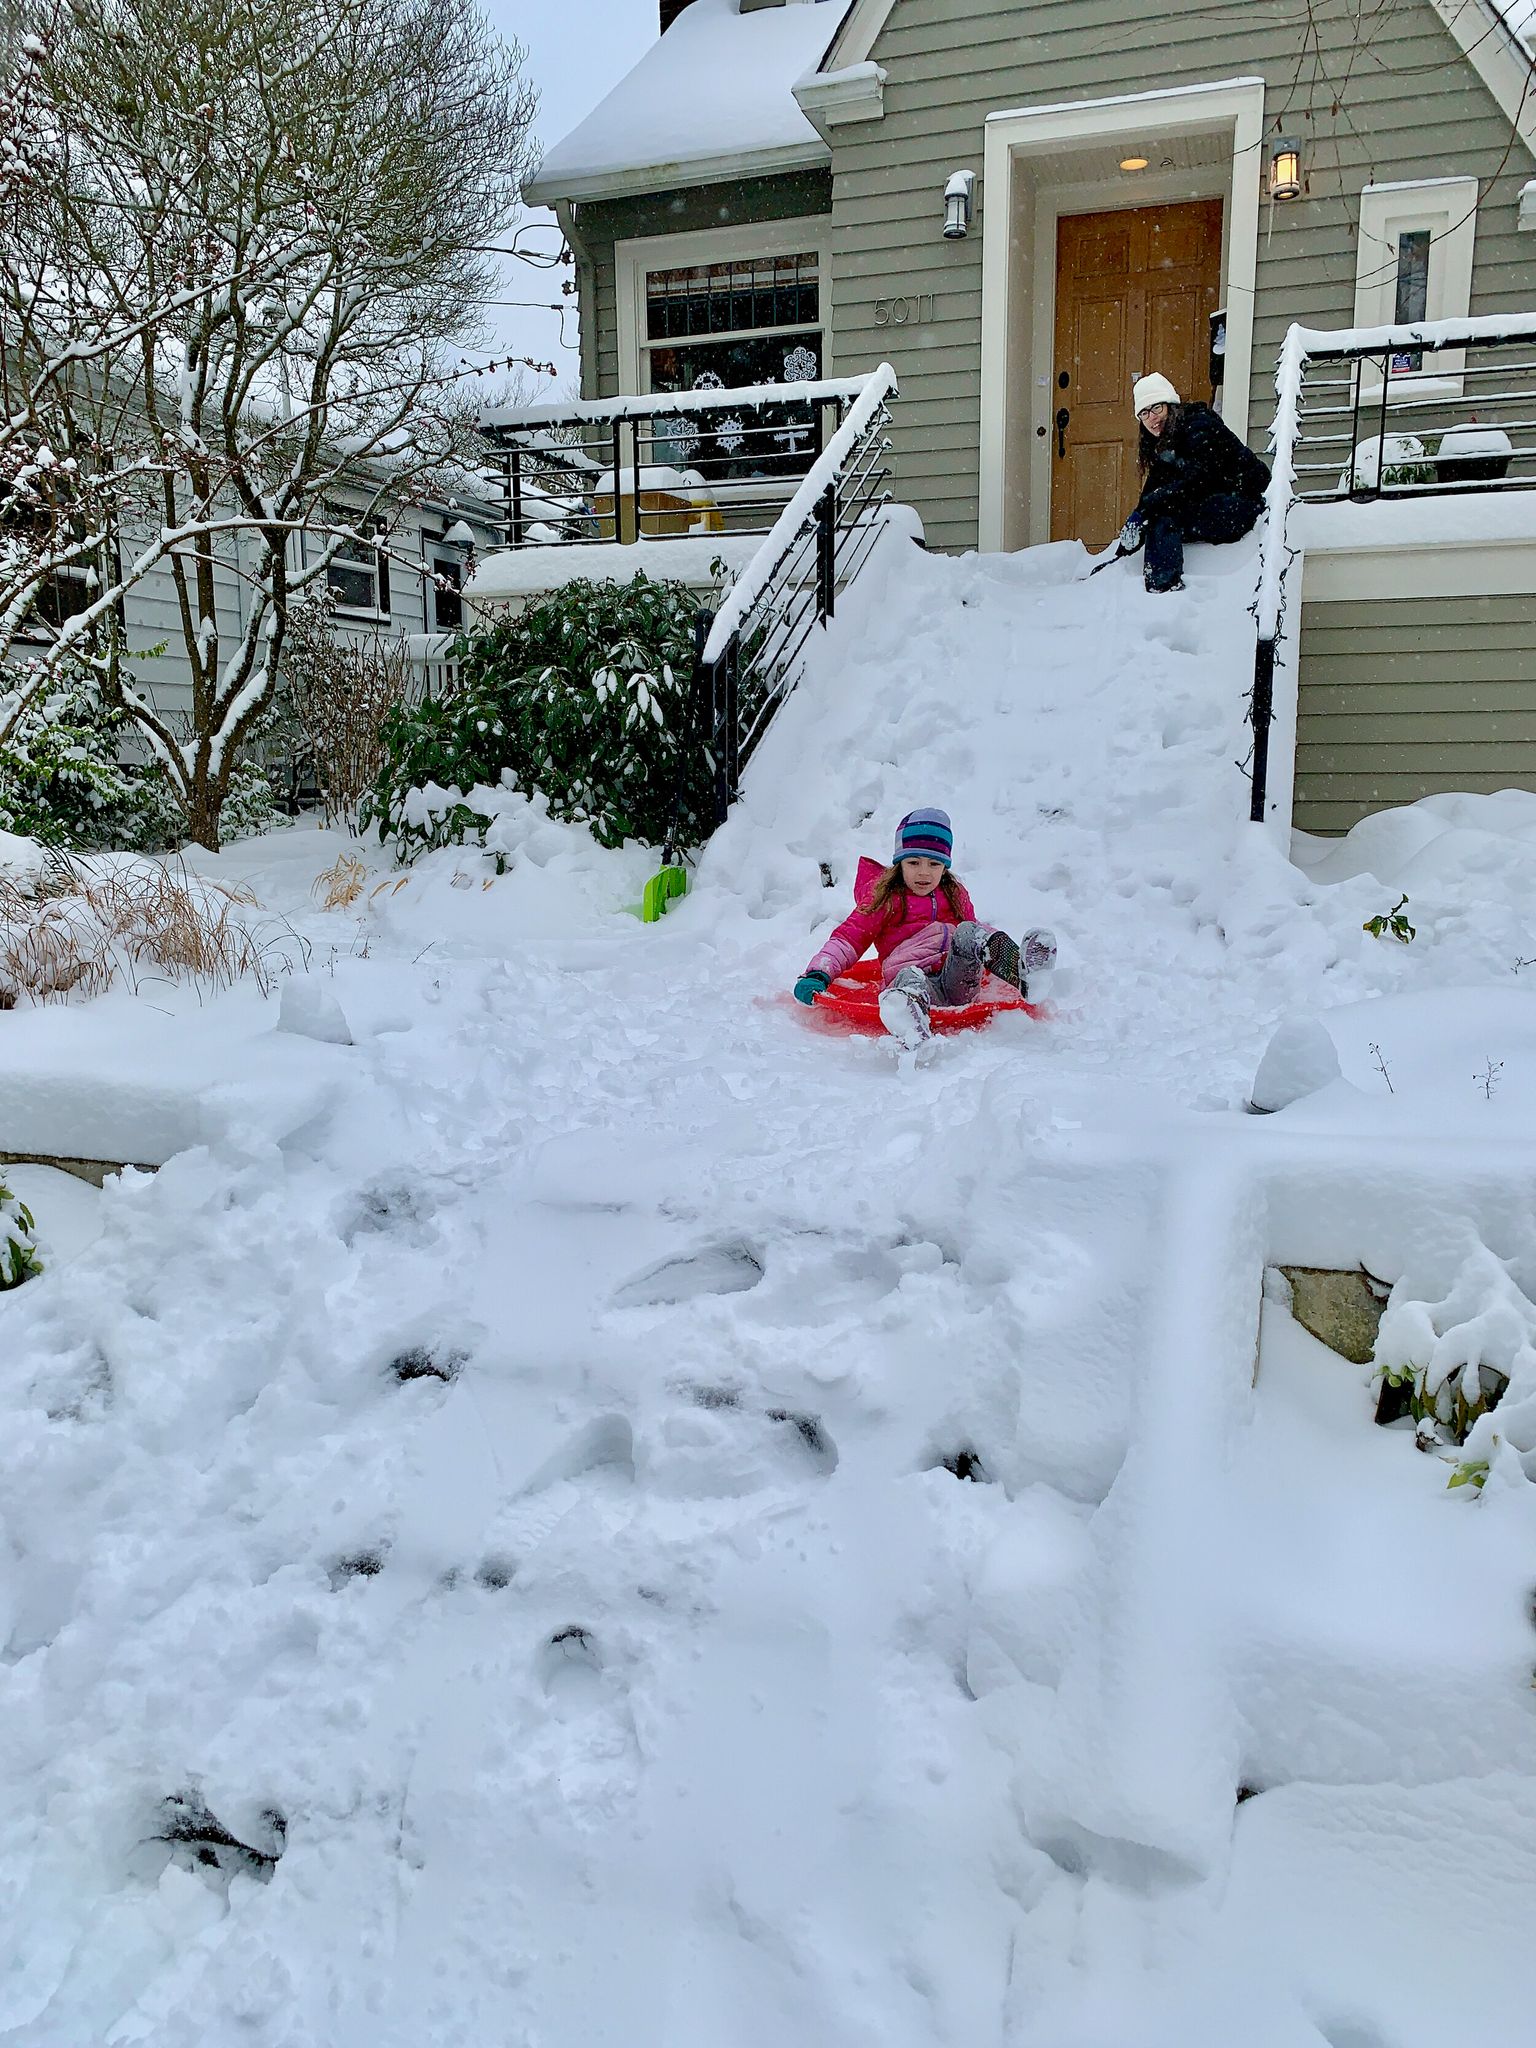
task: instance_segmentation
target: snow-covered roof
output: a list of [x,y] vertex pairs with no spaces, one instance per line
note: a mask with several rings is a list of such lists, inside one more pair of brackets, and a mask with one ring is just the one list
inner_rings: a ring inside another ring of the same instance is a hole
[[795,82],[818,66],[847,10],[848,0],[793,0],[740,13],[737,0],[693,0],[659,41],[579,125],[549,152],[524,194],[534,205],[723,179],[754,170],[783,170],[826,163],[830,152],[792,96]]

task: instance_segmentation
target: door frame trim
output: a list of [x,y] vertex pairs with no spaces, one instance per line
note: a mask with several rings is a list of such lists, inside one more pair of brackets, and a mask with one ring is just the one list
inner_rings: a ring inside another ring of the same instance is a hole
[[[1012,233],[1019,194],[1015,173],[1022,157],[1072,144],[1213,131],[1231,133],[1231,175],[1223,192],[1225,265],[1221,288],[1228,315],[1224,417],[1241,439],[1247,436],[1250,399],[1265,86],[1263,78],[1239,78],[1142,94],[994,112],[986,116],[984,148],[979,521],[978,545],[982,551],[999,551],[1005,544],[1009,452],[1028,397],[1011,387],[1009,336],[1019,320],[1033,319],[1029,306],[1009,304],[1013,292]],[[1035,254],[1037,272],[1048,257],[1053,323],[1055,247]],[[1039,514],[1031,493],[1031,534]]]
[[[1199,170],[1169,172],[1147,179],[1137,178],[1135,196],[1127,196],[1123,185],[1044,186],[1036,195],[1032,218],[1035,251],[1049,254],[1049,260],[1034,263],[1028,368],[1055,363],[1059,229],[1063,218],[1119,211],[1137,211],[1218,200],[1222,208],[1219,278],[1227,277],[1229,210],[1222,166],[1211,166],[1202,191],[1191,188],[1203,180]],[[1015,460],[1027,468],[1029,522],[1024,544],[1035,545],[1051,539],[1054,468],[1051,454],[1053,443],[1049,434],[1044,440],[1030,436],[1023,444],[1028,453],[1015,449]],[[1021,373],[1016,359],[1014,376]]]

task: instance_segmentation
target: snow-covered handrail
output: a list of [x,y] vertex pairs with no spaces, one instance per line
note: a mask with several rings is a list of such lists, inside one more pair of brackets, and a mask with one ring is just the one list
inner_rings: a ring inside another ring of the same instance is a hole
[[[1418,348],[1432,351],[1478,344],[1490,345],[1536,338],[1536,313],[1488,315],[1347,329],[1315,329],[1294,323],[1288,331],[1287,344],[1296,336],[1304,359],[1346,359]],[[1277,376],[1277,392],[1284,403],[1285,393]]]
[[488,434],[543,426],[588,423],[609,423],[667,417],[688,412],[772,405],[833,403],[857,400],[870,380],[867,375],[849,378],[737,387],[705,387],[682,392],[633,395],[506,408],[488,408],[480,415],[480,428]]
[[883,364],[859,381],[859,393],[842,423],[808,471],[741,576],[726,595],[714,620],[702,655],[705,664],[719,659],[771,582],[774,575],[808,523],[816,516],[817,503],[843,470],[886,403],[897,390],[897,378],[890,364]]
[[[1308,367],[1315,362],[1351,363],[1413,351],[1428,356],[1442,351],[1536,342],[1536,313],[1489,315],[1348,329],[1316,329],[1294,323],[1288,330],[1280,355],[1276,379],[1277,408],[1272,428],[1272,479],[1267,493],[1256,609],[1259,639],[1273,641],[1279,629],[1283,607],[1283,583],[1288,560],[1286,526],[1289,509],[1296,497],[1296,447],[1301,434],[1302,393]],[[1386,414],[1388,386],[1385,381],[1375,405]],[[1412,398],[1412,386],[1404,386],[1401,396]],[[1536,393],[1522,393],[1524,402],[1531,402]]]
[[[1314,408],[1311,418],[1348,424],[1348,432],[1327,431],[1311,436],[1320,453],[1342,440],[1349,445],[1337,486],[1308,497],[1367,497],[1536,488],[1536,476],[1505,477],[1509,460],[1536,461],[1536,447],[1516,448],[1495,422],[1480,422],[1483,435],[1502,447],[1501,467],[1467,474],[1468,455],[1449,457],[1443,440],[1432,457],[1411,433],[1388,434],[1388,420],[1443,434],[1447,424],[1434,416],[1475,402],[1486,412],[1512,406],[1522,416],[1536,406],[1536,363],[1452,364],[1438,379],[1428,359],[1445,352],[1472,353],[1536,343],[1536,312],[1401,323],[1349,329],[1316,329],[1293,323],[1282,345],[1275,382],[1277,408],[1271,430],[1272,472],[1259,533],[1259,566],[1254,605],[1257,635],[1250,717],[1254,733],[1251,818],[1262,822],[1266,813],[1267,754],[1277,648],[1284,627],[1287,577],[1293,555],[1287,532],[1290,509],[1299,500],[1297,447],[1310,437],[1303,432],[1303,394],[1309,368],[1319,362],[1351,366],[1347,403]],[[1362,407],[1365,364],[1375,358],[1381,380]],[[1392,382],[1390,358],[1413,355],[1400,384]],[[1387,480],[1388,461],[1401,462],[1414,473],[1406,480]],[[1497,384],[1463,397],[1466,381],[1493,376]],[[1510,431],[1531,430],[1530,417],[1508,418]],[[1304,465],[1308,473],[1332,470],[1332,460]],[[1358,441],[1362,425],[1375,433],[1372,443]],[[1514,391],[1496,388],[1507,381],[1519,386]]]
[[1271,479],[1265,495],[1265,511],[1260,538],[1260,569],[1256,608],[1259,640],[1272,642],[1278,630],[1286,561],[1285,532],[1288,512],[1294,491],[1294,460],[1299,417],[1299,398],[1311,331],[1292,323],[1283,342],[1276,377],[1276,389],[1279,402],[1271,434]]

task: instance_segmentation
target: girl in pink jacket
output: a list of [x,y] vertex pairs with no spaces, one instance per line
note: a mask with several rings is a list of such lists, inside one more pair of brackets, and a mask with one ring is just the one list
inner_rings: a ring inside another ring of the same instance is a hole
[[976,999],[984,972],[990,971],[1024,992],[1055,962],[1056,946],[1050,933],[1032,929],[1018,945],[1003,931],[977,921],[970,895],[950,870],[953,840],[950,818],[940,809],[920,809],[905,815],[897,829],[891,867],[881,870],[873,860],[860,860],[856,881],[856,908],[833,932],[794,986],[797,1000],[809,1004],[873,945],[882,964],[879,1010],[887,1029],[907,1046],[920,1043],[930,1035],[930,1005],[962,1006]]

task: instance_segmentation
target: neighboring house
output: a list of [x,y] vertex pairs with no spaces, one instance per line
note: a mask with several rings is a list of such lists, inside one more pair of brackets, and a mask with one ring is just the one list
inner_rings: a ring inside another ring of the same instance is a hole
[[[1536,166],[1536,88],[1528,53],[1492,0],[1174,1],[1129,19],[1100,0],[660,0],[661,41],[544,162],[527,195],[556,209],[578,261],[586,397],[784,379],[783,357],[839,377],[891,361],[902,390],[892,430],[899,484],[935,547],[1000,549],[1071,536],[1106,543],[1135,495],[1130,381],[1158,367],[1262,450],[1273,415],[1276,357],[1290,323],[1339,329],[1536,309]],[[1508,531],[1486,521],[1477,574],[1423,535],[1377,535],[1369,506],[1348,534],[1324,526],[1290,583],[1301,648],[1297,821],[1325,831],[1425,789],[1536,781],[1536,497],[1509,491]],[[1403,356],[1391,402],[1465,392],[1470,419],[1478,387],[1452,357],[1423,366]],[[1496,700],[1499,720],[1470,716]]]
[[[459,592],[471,555],[495,543],[501,533],[500,512],[478,497],[395,509],[375,521],[380,544],[344,542],[327,567],[327,581],[335,602],[332,631],[342,640],[403,639],[425,685],[431,687],[464,618]],[[123,625],[136,676],[148,686],[158,709],[174,713],[190,707],[190,689],[173,576],[168,565],[159,565],[128,592],[123,604]],[[51,637],[52,629],[85,601],[84,585],[57,581],[46,589],[15,649],[18,656]],[[221,634],[233,645],[243,624],[246,580],[239,572],[239,552],[225,549],[216,557],[215,584]],[[298,542],[307,561],[317,560],[325,544],[318,533]],[[333,510],[338,524],[347,524],[354,513],[338,491]],[[363,517],[361,498],[354,516]]]

